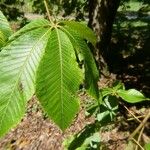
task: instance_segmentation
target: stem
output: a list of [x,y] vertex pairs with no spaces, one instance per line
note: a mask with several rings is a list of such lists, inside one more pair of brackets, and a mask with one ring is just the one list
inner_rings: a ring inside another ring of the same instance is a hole
[[130,114],[140,123],[142,122],[129,110],[125,105],[124,107],[128,112]]
[[[142,115],[140,116],[136,116],[136,118],[140,119],[140,118],[144,118],[145,116],[146,115]],[[135,118],[128,118],[130,119],[126,119],[129,121],[135,120]],[[138,119],[136,119],[136,120],[137,120]],[[140,120],[140,122],[141,122],[141,121]]]
[[140,150],[144,150],[144,148],[137,142],[139,141],[136,141],[133,137],[132,140],[142,149]]
[[[142,127],[142,128],[139,135],[137,142],[140,143],[141,137],[144,130],[144,127]],[[138,150],[138,146],[137,144],[135,150]]]
[[133,132],[129,137],[129,139],[132,139],[139,131],[145,124],[149,118],[150,116],[150,109],[148,113],[142,122],[140,124]]
[[[100,110],[100,106],[102,103],[103,99],[103,95],[100,89],[99,92],[99,99],[97,100],[99,108],[99,114],[101,111]],[[101,101],[100,99],[101,97]]]
[[50,13],[48,7],[47,1],[45,0],[44,1],[44,3],[48,17],[49,20],[52,24],[52,21]]

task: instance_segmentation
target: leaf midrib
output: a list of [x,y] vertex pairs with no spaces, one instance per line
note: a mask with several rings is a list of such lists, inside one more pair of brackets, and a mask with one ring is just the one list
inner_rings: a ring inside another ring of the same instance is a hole
[[[73,45],[76,51],[77,49],[79,51],[79,49],[80,46],[74,37],[75,36],[71,36],[73,35],[67,30],[63,27],[60,28],[69,34],[69,35],[72,39],[76,45],[76,48],[74,44]],[[77,47],[78,47],[78,48],[77,48]]]
[[0,122],[0,128],[1,128],[4,116],[6,115],[6,112],[8,108],[8,106],[11,100],[11,98],[14,92],[16,87],[17,87],[18,84],[24,69],[24,67],[28,61],[27,61],[31,55],[32,53],[35,49],[33,48],[35,48],[37,43],[41,40],[43,39],[41,38],[45,38],[43,37],[47,35],[50,30],[51,32],[51,28],[46,32],[44,33],[42,37],[38,40],[37,41],[31,49],[31,50],[28,56],[23,64],[24,65],[20,68],[22,68],[18,76],[19,76],[16,81],[16,84],[14,86],[9,98],[8,97],[8,102],[5,108],[4,107],[5,112],[3,114],[2,118]]
[[59,47],[59,51],[60,65],[60,85],[61,83],[60,91],[61,95],[60,93],[61,105],[61,121],[63,129],[64,127],[63,112],[64,114],[63,110],[63,107],[64,103],[62,98],[63,90],[62,92],[63,86],[62,87],[63,83],[63,73],[62,66],[63,68],[62,59],[62,51],[60,37],[58,31],[58,29],[55,29],[57,34],[58,43]]

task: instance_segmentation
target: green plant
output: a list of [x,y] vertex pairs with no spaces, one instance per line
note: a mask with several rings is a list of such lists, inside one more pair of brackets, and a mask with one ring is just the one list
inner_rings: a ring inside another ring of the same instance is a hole
[[[96,43],[96,38],[93,32],[83,24],[72,21],[60,21],[54,22],[43,19],[39,19],[30,23],[10,37],[5,47],[2,48],[2,52],[0,54],[0,98],[0,136],[6,133],[9,129],[17,124],[21,119],[25,113],[27,101],[35,94],[36,94],[43,108],[51,119],[63,130],[67,128],[73,119],[79,108],[79,101],[77,97],[77,91],[79,90],[79,86],[83,83],[83,72],[85,72],[85,76],[86,88],[89,93],[97,98],[98,98],[98,89],[97,82],[99,77],[93,56],[85,41],[85,39],[95,45]],[[80,68],[77,62],[84,61],[84,69]]]
[[1,11],[0,12],[0,26],[1,24],[0,29],[0,50],[2,46],[3,47],[6,43],[9,37],[12,33],[12,31],[7,20]]
[[150,148],[150,143],[146,143],[144,147],[146,149],[144,150],[149,150]]
[[115,81],[111,87],[104,88],[100,90],[101,95],[100,93],[99,101],[90,101],[86,106],[86,116],[89,117],[93,116],[95,120],[94,123],[87,125],[86,125],[84,129],[80,131],[76,134],[71,136],[64,140],[63,144],[65,148],[69,150],[74,149],[82,150],[91,149],[99,149],[100,145],[103,146],[103,143],[101,142],[101,138],[99,134],[100,129],[105,126],[111,123],[115,120],[116,115],[118,111],[119,100],[120,98],[125,101],[129,103],[135,103],[140,102],[144,100],[150,100],[150,99],[146,98],[143,94],[138,91],[134,89],[126,90],[125,89],[124,85],[119,81]]
[[[80,85],[83,84],[88,94],[94,99],[87,109],[87,114],[96,116],[94,124],[86,126],[84,132],[78,134],[77,138],[82,137],[86,131],[89,136],[85,136],[86,140],[82,139],[83,143],[77,147],[82,146],[86,149],[87,147],[98,148],[100,141],[98,134],[100,127],[107,124],[112,121],[116,114],[118,105],[118,98],[120,97],[124,100],[131,103],[140,102],[144,100],[149,100],[142,94],[134,89],[126,90],[125,89],[123,84],[119,82],[114,83],[113,87],[109,87],[104,89],[99,90],[97,83],[99,79],[99,73],[96,66],[94,58],[87,44],[89,41],[94,47],[96,44],[96,37],[92,31],[82,23],[71,21],[51,21],[51,17],[49,15],[49,21],[45,19],[39,19],[33,21],[9,37],[9,39],[1,49],[0,58],[0,132],[0,136],[2,136],[6,133],[20,121],[25,112],[28,100],[35,94],[43,108],[51,119],[64,131],[71,123],[79,109],[79,102],[78,93]],[[72,140],[67,144],[70,147],[70,143],[75,142]],[[71,148],[75,146],[72,143]],[[9,27],[7,23],[5,27]],[[4,35],[8,30],[4,31]]]

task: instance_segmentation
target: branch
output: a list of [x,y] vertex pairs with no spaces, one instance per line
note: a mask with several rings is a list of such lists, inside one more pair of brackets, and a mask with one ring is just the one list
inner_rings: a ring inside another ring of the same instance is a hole
[[133,132],[129,137],[129,139],[132,139],[139,131],[145,124],[149,118],[150,116],[150,109],[149,111],[145,118],[144,119],[139,125]]
[[140,150],[144,150],[144,148],[137,142],[139,141],[136,141],[133,137],[132,140],[142,149]]
[[128,112],[130,114],[140,123],[142,122],[129,110],[125,105],[124,107]]
[[[144,126],[143,126],[140,132],[137,142],[140,143],[141,137],[144,130]],[[135,150],[138,150],[138,146],[137,144]]]
[[49,20],[52,24],[52,21],[50,13],[48,7],[47,1],[45,0],[44,1],[44,3],[48,17]]

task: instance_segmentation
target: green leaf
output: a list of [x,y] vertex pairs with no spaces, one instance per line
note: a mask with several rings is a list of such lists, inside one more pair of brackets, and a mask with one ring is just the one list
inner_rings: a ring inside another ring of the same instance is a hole
[[78,66],[75,55],[74,49],[69,39],[65,33],[58,29],[54,29],[52,32],[47,44],[46,50],[39,67],[38,70],[37,74],[36,87],[36,92],[37,96],[43,107],[43,108],[47,113],[50,118],[63,130],[65,130],[69,125],[78,111],[79,109],[79,102],[76,96],[76,93],[79,88],[79,86],[82,81],[83,80],[81,71]]
[[65,150],[80,150],[95,149],[99,149],[100,147],[100,136],[99,134],[100,126],[97,126],[94,122],[93,124],[89,124],[84,127],[81,131],[74,135],[65,139],[63,143],[64,149]]
[[0,31],[1,31],[6,35],[4,36],[9,37],[12,33],[12,31],[6,18],[0,10]]
[[134,89],[129,89],[131,90],[118,90],[117,92],[120,97],[125,101],[126,101],[130,103],[135,103],[140,102],[146,100],[150,100],[143,95],[143,94],[138,91]]
[[85,81],[87,92],[92,96],[97,99],[99,99],[99,91],[97,81],[98,83],[99,77],[99,72],[96,65],[95,61],[91,52],[84,40],[81,39],[79,34],[75,32],[71,29],[67,27],[65,27],[61,29],[69,36],[69,37],[72,43],[78,54],[82,54],[84,60],[85,74]]
[[99,99],[99,91],[98,86],[99,74],[95,61],[91,52],[90,51],[90,50],[87,45],[84,41],[80,41],[80,42],[78,41],[80,45],[80,48],[82,52],[84,58],[85,74],[85,87],[90,95],[97,99]]
[[6,18],[0,10],[0,47],[1,49],[2,45],[3,47],[6,42],[8,38],[12,33],[12,31]]
[[150,150],[150,143],[146,143],[144,147],[145,150]]
[[7,39],[3,32],[1,30],[0,32],[0,48],[2,48],[5,44],[7,40]]
[[97,114],[97,119],[101,124],[105,125],[111,122],[112,120],[113,122],[113,120],[116,115],[118,108],[118,102],[116,97],[114,96],[108,95],[110,96],[106,96],[104,100],[102,105],[100,105],[100,113]]
[[101,140],[100,142],[100,137],[99,132],[95,132],[97,133],[91,134],[91,136],[87,137],[82,145],[78,148],[75,150],[87,150],[87,148],[94,149],[99,149],[100,144]]
[[118,80],[116,80],[113,84],[112,86],[114,91],[115,90],[116,91],[122,89],[120,90],[125,90],[124,84],[120,81]]
[[24,114],[27,101],[31,98],[35,91],[35,74],[44,50],[48,38],[49,30],[45,28],[41,29],[38,29],[27,33],[12,42],[7,46],[3,48],[2,52],[0,54],[0,109],[0,136],[1,136],[6,133],[9,129],[17,124],[21,119]]
[[26,33],[34,30],[40,28],[45,28],[50,27],[50,25],[49,21],[48,21],[44,19],[37,19],[33,21],[28,24],[12,35],[9,39],[9,41],[11,41]]
[[73,30],[74,30],[74,32],[78,33],[81,38],[84,39],[85,39],[90,42],[95,46],[97,41],[96,35],[94,33],[90,28],[83,24],[75,21],[62,21],[61,23],[65,24],[67,26]]

